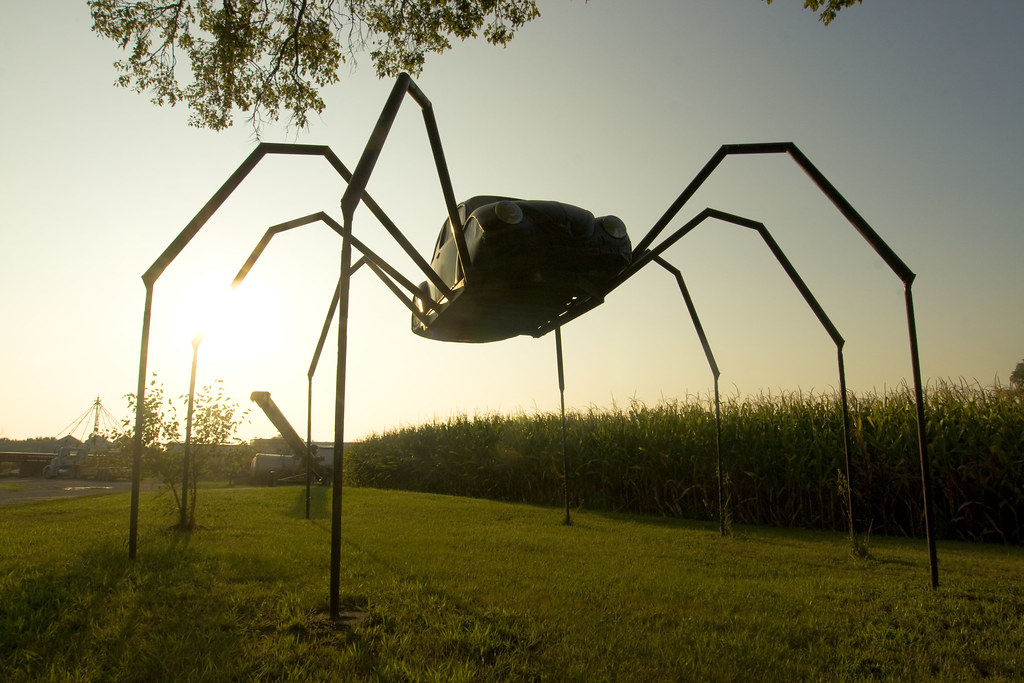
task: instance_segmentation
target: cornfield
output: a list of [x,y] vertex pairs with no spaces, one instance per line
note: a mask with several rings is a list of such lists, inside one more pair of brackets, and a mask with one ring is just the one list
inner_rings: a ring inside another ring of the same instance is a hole
[[[716,438],[713,400],[690,397],[649,407],[635,401],[624,409],[575,411],[567,415],[566,447],[570,504],[579,508],[711,520],[718,516]],[[721,410],[722,475],[726,513],[732,522],[836,530],[846,529],[845,466],[840,395],[794,393],[725,398]],[[561,504],[563,487],[561,423],[558,414],[464,416],[371,436],[346,453],[346,481],[351,484],[543,504]],[[926,429],[932,476],[935,531],[938,537],[1020,544],[1024,501],[1024,392],[967,383],[941,382],[925,392]],[[913,393],[903,387],[885,392],[850,396],[851,432],[851,493],[855,530],[887,535],[924,535],[922,489]]]

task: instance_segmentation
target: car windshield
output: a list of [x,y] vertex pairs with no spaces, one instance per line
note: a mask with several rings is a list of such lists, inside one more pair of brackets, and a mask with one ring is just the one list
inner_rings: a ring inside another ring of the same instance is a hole
[[[446,218],[442,225],[435,247],[435,254],[444,246],[452,235],[452,231],[449,226],[449,220]],[[466,219],[466,204],[465,203],[458,205],[458,212],[460,221],[464,226]]]

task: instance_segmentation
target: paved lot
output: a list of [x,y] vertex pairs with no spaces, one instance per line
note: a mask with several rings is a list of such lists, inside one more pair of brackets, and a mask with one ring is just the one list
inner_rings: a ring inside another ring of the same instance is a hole
[[[118,492],[129,492],[131,488],[131,481],[106,481],[33,478],[15,478],[5,477],[0,479],[0,507],[63,498],[67,498]],[[143,489],[148,490],[157,484],[150,482],[143,482]]]

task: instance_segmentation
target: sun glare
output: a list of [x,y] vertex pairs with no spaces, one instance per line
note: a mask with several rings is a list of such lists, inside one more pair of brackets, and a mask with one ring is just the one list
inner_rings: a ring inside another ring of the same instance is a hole
[[217,303],[218,307],[208,329],[207,339],[211,346],[211,360],[215,360],[226,368],[248,369],[260,358],[273,353],[274,348],[279,344],[281,335],[279,326],[273,323],[274,312],[279,310],[282,305],[281,297],[275,289],[255,278],[250,281],[246,281],[236,290],[228,289],[223,299]]
[[274,347],[280,340],[278,326],[266,323],[281,306],[279,293],[258,278],[243,282],[237,289],[231,289],[229,279],[204,276],[190,278],[186,286],[168,287],[169,296],[167,302],[160,302],[166,311],[164,342],[175,359],[191,354],[191,343],[198,337],[200,341],[199,361],[201,374],[212,379],[224,379],[247,371],[262,358],[273,354]]

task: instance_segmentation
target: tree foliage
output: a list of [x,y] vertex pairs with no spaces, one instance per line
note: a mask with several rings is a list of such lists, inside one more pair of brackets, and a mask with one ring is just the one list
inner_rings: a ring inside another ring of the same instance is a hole
[[[247,418],[247,413],[225,394],[222,382],[218,380],[214,384],[202,387],[195,395],[190,436],[191,451],[188,505],[185,517],[187,527],[195,526],[196,482],[203,475],[212,473],[222,476],[236,476],[242,461],[252,457],[247,450],[225,450],[225,446],[235,446],[235,432]],[[166,397],[162,384],[154,377],[147,388],[143,404],[143,469],[149,475],[158,477],[171,491],[176,509],[180,512],[183,500],[180,489],[184,465],[184,448],[181,442],[182,428],[178,420],[178,409],[174,402]],[[123,421],[126,429],[125,444],[131,444],[134,437],[134,417]],[[135,394],[127,394],[129,410],[134,414],[136,399]],[[184,414],[188,399],[186,395],[179,398]]]
[[[453,38],[466,39],[482,34],[491,44],[506,45],[522,25],[540,15],[533,0],[244,0],[138,0],[89,0],[94,32],[113,40],[128,56],[115,63],[119,85],[150,94],[157,105],[186,102],[191,110],[190,124],[219,130],[231,126],[233,110],[247,111],[257,132],[265,120],[277,121],[282,110],[289,111],[293,123],[304,128],[310,111],[321,113],[325,106],[318,89],[336,82],[340,66],[368,48],[378,76],[393,76],[403,71],[420,73],[427,53],[441,53],[450,48]],[[184,85],[179,82],[179,58],[188,63],[193,81]]]
[[1009,376],[1009,383],[1015,388],[1024,392],[1024,359],[1021,362],[1017,364],[1015,368]]
[[[163,450],[165,444],[177,441],[180,437],[175,405],[164,394],[163,386],[154,375],[144,395],[143,408],[142,436],[143,456],[155,454]],[[135,426],[136,394],[126,394],[128,408],[132,417],[123,421],[125,433],[122,439],[131,444],[134,438]]]
[[[861,3],[861,0],[805,0],[803,7],[819,13],[819,20],[826,26],[830,24],[836,17],[839,11],[845,8]],[[765,0],[766,4],[771,4],[774,0]]]
[[[180,438],[180,432],[175,405],[165,394],[162,384],[153,376],[144,395],[142,410],[142,466],[145,476],[154,476],[168,486],[174,498],[175,508],[180,509],[181,503],[178,485],[182,468],[182,452],[172,447]],[[131,452],[135,435],[135,418],[137,398],[135,394],[125,394],[131,416],[123,421],[125,431],[121,439],[122,451]]]
[[[266,121],[277,121],[285,111],[291,124],[305,128],[310,112],[322,113],[326,105],[319,90],[338,81],[339,68],[367,49],[378,77],[393,76],[404,71],[417,75],[422,71],[427,54],[440,54],[451,48],[453,39],[463,40],[482,36],[493,45],[506,46],[520,27],[540,16],[536,0],[196,0],[89,0],[94,32],[115,42],[127,55],[115,63],[118,85],[149,95],[155,105],[186,103],[191,111],[189,124],[219,130],[232,126],[235,110],[246,112],[257,135]],[[827,26],[839,11],[861,0],[806,0],[804,6],[820,13],[820,19]],[[185,81],[182,71],[191,73],[191,81]]]
[[[194,452],[196,465],[194,480],[200,476],[211,474],[218,477],[233,477],[238,475],[239,468],[247,466],[251,456],[243,449],[239,456],[235,434],[237,430],[248,418],[248,411],[240,408],[239,404],[226,396],[222,381],[218,380],[212,385],[206,385],[196,393],[191,434],[191,446]],[[186,401],[187,397],[183,396],[181,400]]]

